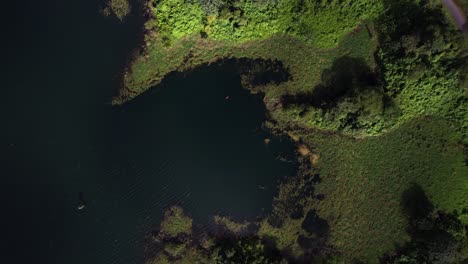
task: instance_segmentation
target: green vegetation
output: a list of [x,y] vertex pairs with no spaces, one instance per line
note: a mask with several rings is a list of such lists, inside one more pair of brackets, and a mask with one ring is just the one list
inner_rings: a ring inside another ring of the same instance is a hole
[[[147,262],[147,264],[164,264],[168,263],[189,264],[199,263],[202,264],[212,264],[245,263],[267,264],[280,263],[281,257],[276,250],[268,248],[266,244],[257,236],[236,237],[236,231],[240,232],[246,227],[241,224],[237,224],[226,217],[222,217],[216,216],[214,220],[220,225],[226,224],[226,227],[234,227],[232,233],[233,237],[225,237],[215,236],[209,237],[208,233],[200,237],[195,237],[191,231],[191,219],[184,215],[183,210],[179,207],[172,207],[165,212],[165,216],[160,226],[160,230],[153,238],[154,247],[159,249],[156,255]],[[168,227],[169,222],[178,222],[174,226]]]
[[[293,93],[308,89],[319,83],[322,66],[329,66],[336,57],[350,53],[348,49],[355,49],[357,53],[367,52],[366,57],[372,57],[374,43],[355,46],[349,44],[345,37],[361,25],[363,20],[370,19],[377,15],[382,7],[381,1],[377,0],[345,1],[341,4],[337,1],[304,2],[292,0],[276,1],[252,1],[248,0],[236,1],[199,1],[209,5],[205,8],[199,2],[186,0],[165,0],[156,2],[149,1],[146,7],[151,18],[144,24],[147,31],[143,55],[137,57],[130,66],[125,76],[124,86],[114,100],[114,104],[121,104],[160,82],[169,72],[190,69],[203,64],[215,62],[224,58],[243,58],[280,60],[290,70],[292,77],[290,82],[274,87],[267,85],[262,90],[276,96],[288,92]],[[359,38],[369,37],[365,31]],[[215,13],[212,6],[219,7]],[[335,50],[341,41],[343,44]],[[371,48],[365,50],[366,46]]]
[[342,1],[300,1],[288,0],[278,1],[274,0],[256,1],[243,0],[233,1],[218,0],[216,1],[170,0],[155,1],[151,10],[156,20],[151,21],[158,34],[175,41],[183,37],[198,35],[202,31],[205,38],[236,43],[267,38],[277,34],[289,34],[317,46],[324,47],[334,46],[349,32],[360,24],[362,20],[376,17],[382,10],[382,1],[370,0],[352,1],[348,0]]
[[425,194],[424,190],[418,184],[412,184],[403,194],[401,203],[403,212],[409,223],[407,230],[411,237],[411,241],[397,249],[396,254],[386,255],[381,259],[381,263],[462,263],[463,260],[468,257],[468,246],[467,241],[468,229],[462,225],[458,219],[458,213],[449,214],[439,211],[434,211],[434,206]]
[[172,237],[176,237],[183,234],[191,234],[192,230],[192,219],[184,214],[183,209],[177,206],[174,206],[167,210],[164,215],[164,218],[161,223],[161,232],[166,236]]
[[468,168],[465,164],[465,160],[461,138],[446,121],[430,118],[423,118],[408,123],[396,130],[377,138],[370,138],[358,140],[336,136],[329,136],[319,133],[304,134],[304,141],[311,145],[320,156],[319,164],[322,181],[316,188],[316,193],[322,195],[326,198],[313,205],[321,217],[327,220],[331,228],[330,239],[332,244],[347,257],[375,260],[384,253],[391,250],[396,245],[408,240],[405,230],[407,222],[400,211],[401,194],[412,184],[416,183],[422,186],[437,208],[452,213],[455,209],[459,212],[468,207],[468,200],[466,196],[468,192]]
[[266,219],[261,223],[259,233],[260,236],[272,239],[275,243],[277,248],[280,250],[290,250],[293,256],[298,257],[303,253],[301,248],[297,240],[300,235],[304,235],[305,231],[301,227],[303,219],[292,219],[288,217],[284,217],[281,227],[276,227],[270,224],[268,220]]
[[174,206],[165,211],[163,220],[161,222],[159,232],[153,236],[153,241],[159,249],[158,254],[147,263],[152,264],[178,263],[182,264],[203,263],[208,263],[203,254],[199,253],[196,248],[192,247],[192,219],[184,214],[182,207]]
[[239,223],[234,221],[227,217],[223,216],[215,215],[214,218],[214,222],[218,225],[223,227],[234,234],[239,234],[243,232],[244,231],[246,231],[250,224],[249,222],[244,221],[243,223]]
[[[390,258],[387,263],[405,263],[404,260],[416,259],[412,263],[423,263],[417,260],[429,255],[423,252],[461,259],[466,258],[466,233],[468,210],[468,170],[462,139],[455,126],[442,118],[424,117],[409,122],[395,130],[378,137],[370,137],[359,139],[317,130],[294,131],[299,141],[309,146],[312,152],[319,156],[316,168],[311,170],[309,160],[305,157],[300,157],[302,163],[298,176],[282,184],[279,193],[275,199],[272,215],[258,223],[259,229],[257,235],[262,239],[271,240],[279,252],[289,252],[291,257],[299,257],[318,248],[328,250],[315,257],[322,260],[334,255],[341,255],[344,261],[359,260],[375,264],[382,255],[394,251],[397,244],[397,250],[399,259]],[[424,203],[406,193],[416,184],[433,203],[424,215],[427,222],[416,221],[410,217],[415,212],[406,208],[415,206],[425,208]],[[417,228],[425,227],[430,222],[434,233],[428,238],[438,241],[444,237],[439,244],[418,237]],[[446,215],[450,215],[449,223],[441,222]],[[308,245],[306,241],[313,241],[313,245]],[[315,190],[310,189],[315,185]]]
[[238,239],[221,241],[214,251],[215,253],[212,257],[213,263],[220,264],[236,263],[255,264],[279,264],[282,258],[274,252],[268,252],[264,243],[257,237],[243,237]]
[[[255,91],[265,93],[266,101],[276,102],[286,99],[281,109],[270,108],[273,118],[283,123],[292,123],[307,127],[331,130],[358,136],[379,134],[392,129],[415,117],[426,115],[436,115],[445,117],[459,124],[460,131],[468,131],[468,120],[466,67],[460,67],[467,58],[468,38],[459,34],[442,12],[441,5],[431,1],[355,1],[342,3],[338,1],[308,2],[301,4],[296,1],[236,1],[227,3],[223,1],[204,1],[164,0],[148,6],[150,14],[155,16],[145,24],[147,30],[145,54],[135,59],[125,77],[125,86],[113,102],[117,104],[128,100],[161,81],[170,71],[183,71],[205,63],[212,63],[224,58],[258,58],[281,62],[292,78],[279,83],[267,83],[250,88]],[[363,16],[359,14],[365,9],[368,23],[362,24]],[[321,34],[337,41],[319,41]],[[335,25],[330,17],[338,18],[342,22]],[[319,34],[320,28],[328,30]],[[317,38],[307,38],[311,34]]]
[[112,13],[120,20],[124,20],[126,16],[130,13],[131,7],[129,1],[130,0],[108,0],[108,6],[104,9],[104,14],[109,15]]
[[[147,7],[150,17],[146,24],[145,48],[127,69],[124,86],[114,103],[123,103],[157,84],[170,72],[188,70],[207,63],[215,63],[223,59],[237,59],[243,85],[254,93],[262,93],[272,121],[268,125],[274,132],[289,134],[306,153],[297,156],[301,163],[298,175],[281,184],[271,215],[256,222],[238,223],[227,218],[215,216],[215,223],[229,231],[233,238],[225,240],[208,233],[202,240],[192,235],[192,220],[184,215],[181,208],[175,207],[167,211],[155,241],[162,249],[152,263],[240,263],[241,258],[260,263],[304,259],[320,263],[349,263],[353,261],[395,263],[430,263],[443,257],[449,263],[467,258],[468,192],[468,37],[457,31],[438,0],[324,0],[320,1],[268,0],[255,1],[195,0],[149,0]],[[431,203],[430,210],[415,220],[408,212],[407,193],[417,185]],[[242,235],[253,226],[258,228],[247,236]]]
[[285,123],[295,123],[305,127],[327,129],[357,136],[378,134],[395,128],[414,118],[426,115],[441,116],[455,123],[466,139],[468,128],[468,86],[466,80],[468,54],[467,52],[468,38],[458,33],[444,16],[439,6],[427,1],[401,1],[388,1],[386,11],[375,22],[379,46],[376,55],[379,64],[378,71],[367,65],[358,54],[336,59],[331,67],[323,69],[320,85],[316,85],[313,90],[297,95],[283,97],[285,104],[284,110],[274,112],[274,118]]
[[[448,25],[449,21],[444,16],[440,9],[433,6],[429,3],[420,2],[416,4],[411,1],[401,1],[392,5],[390,10],[378,20],[379,27],[381,48],[378,55],[382,65],[386,92],[394,101],[395,105],[401,113],[397,121],[405,121],[419,115],[430,115],[441,116],[455,123],[462,133],[467,137],[468,125],[468,88],[466,81],[466,62],[468,58],[467,48],[468,44],[466,36],[461,35],[452,27]],[[408,18],[404,20],[398,18],[402,15]]]

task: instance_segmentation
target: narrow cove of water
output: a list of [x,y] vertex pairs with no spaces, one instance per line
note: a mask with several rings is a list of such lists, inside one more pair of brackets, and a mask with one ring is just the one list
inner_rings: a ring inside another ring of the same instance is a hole
[[[278,155],[294,160],[293,143],[273,137],[269,145],[264,145],[264,139],[272,136],[260,129],[266,113],[260,96],[253,96],[241,87],[235,64],[205,66],[186,74],[178,73],[172,74],[160,85],[125,105],[118,107],[109,106],[111,91],[115,88],[118,72],[135,43],[131,41],[136,35],[135,17],[122,24],[100,15],[96,1],[50,1],[41,2],[33,1],[15,5],[12,12],[19,24],[7,31],[19,37],[12,40],[10,50],[21,48],[21,52],[8,54],[6,61],[8,76],[5,80],[6,100],[2,105],[4,125],[0,142],[3,171],[2,198],[5,204],[2,225],[8,228],[4,237],[7,263],[72,264],[143,263],[144,237],[159,224],[164,209],[172,205],[181,205],[198,225],[204,225],[216,213],[251,219],[268,212],[279,180],[294,174],[295,164],[277,160]],[[88,206],[83,210],[77,210],[80,200],[80,193]]]

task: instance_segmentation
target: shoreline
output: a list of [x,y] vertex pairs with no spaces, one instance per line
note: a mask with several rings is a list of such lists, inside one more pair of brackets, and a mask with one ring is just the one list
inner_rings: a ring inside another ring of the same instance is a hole
[[[420,39],[418,24],[423,14],[429,22],[433,11],[441,12],[442,4],[436,7],[414,4],[403,8],[414,8],[422,12],[408,20],[410,27],[402,36],[392,25],[399,21],[402,6],[395,5],[392,11],[381,14],[383,19],[379,25],[365,20],[332,48],[317,48],[295,37],[283,34],[237,43],[204,38],[196,35],[184,36],[165,47],[162,37],[149,30],[143,53],[132,61],[125,76],[125,87],[113,103],[118,106],[143,93],[173,74],[179,74],[209,65],[230,61],[237,64],[241,60],[279,61],[287,70],[290,78],[283,82],[254,85],[241,75],[242,86],[251,92],[261,94],[268,116],[264,123],[273,133],[288,135],[295,143],[298,162],[296,175],[280,183],[273,200],[273,211],[262,219],[251,222],[259,226],[256,237],[272,239],[279,251],[291,253],[293,257],[308,256],[309,251],[298,242],[300,237],[337,250],[346,261],[354,258],[373,261],[388,252],[396,252],[395,243],[411,241],[405,229],[408,220],[400,211],[400,199],[412,182],[422,186],[439,210],[459,210],[464,203],[461,185],[466,168],[462,166],[464,152],[463,137],[463,109],[456,106],[457,98],[464,99],[456,92],[445,96],[448,87],[460,86],[461,75],[456,75],[457,68],[444,67],[438,61],[451,62],[457,60],[457,47],[448,44],[452,41],[463,41],[463,37],[443,19],[445,23],[433,23],[445,35],[436,35],[429,41]],[[305,230],[303,224],[308,221],[325,222],[330,228],[323,237]],[[333,91],[328,100],[314,104],[313,91],[320,88]],[[442,41],[444,49],[432,51],[432,41]],[[369,124],[369,130],[352,130],[362,124]],[[190,256],[196,248],[188,248],[184,257]],[[419,55],[427,59],[427,64],[422,65]],[[386,28],[384,22],[390,20],[391,27]],[[461,116],[452,119],[452,111]],[[290,106],[286,102],[285,96],[290,96]],[[356,84],[358,88],[347,86],[346,83]],[[363,118],[363,123],[352,122]],[[332,115],[330,119],[318,119]],[[451,182],[444,181],[450,175]],[[439,72],[449,73],[442,77]]]

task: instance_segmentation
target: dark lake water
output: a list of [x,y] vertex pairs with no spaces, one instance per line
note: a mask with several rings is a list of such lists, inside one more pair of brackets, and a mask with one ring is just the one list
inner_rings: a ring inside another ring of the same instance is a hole
[[[131,50],[138,42],[138,19],[131,16],[125,25],[99,15],[98,1],[92,0],[44,1],[11,1],[4,10],[9,10],[4,17],[4,53],[1,114],[2,122],[0,136],[2,219],[2,246],[8,263],[71,264],[143,263],[144,236],[159,223],[163,209],[174,204],[182,205],[200,226],[206,225],[210,216],[217,212],[239,218],[253,218],[269,210],[278,180],[294,174],[294,164],[281,162],[275,158],[279,155],[292,155],[292,143],[275,139],[266,147],[262,140],[269,135],[260,129],[265,116],[261,98],[252,96],[242,88],[233,64],[200,68],[191,73],[170,75],[161,85],[122,107],[112,107],[109,103],[117,82],[119,73]],[[80,191],[89,206],[84,211],[77,211]]]

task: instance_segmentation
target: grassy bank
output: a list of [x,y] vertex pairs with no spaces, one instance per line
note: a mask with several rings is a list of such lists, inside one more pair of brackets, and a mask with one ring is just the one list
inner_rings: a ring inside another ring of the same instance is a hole
[[[320,201],[311,197],[300,200],[304,203],[305,210],[316,209],[319,216],[325,219],[330,226],[330,243],[349,260],[355,258],[375,263],[382,254],[393,249],[396,244],[402,245],[409,239],[405,229],[408,224],[400,207],[403,192],[413,184],[419,184],[438,209],[450,212],[456,210],[461,213],[464,208],[468,208],[468,169],[464,154],[464,146],[460,136],[450,124],[440,119],[427,117],[411,121],[396,130],[379,137],[357,139],[324,133],[319,131],[305,131],[299,135],[312,151],[320,156],[317,166],[321,176],[321,182],[316,185],[315,194],[325,197]],[[468,214],[459,216],[468,225]]]
[[299,2],[291,0],[279,1],[222,1],[163,0],[165,1],[148,1],[147,11],[150,18],[144,26],[147,30],[145,47],[142,55],[137,56],[126,73],[124,86],[113,102],[119,104],[134,97],[160,82],[169,72],[186,70],[207,63],[212,63],[225,58],[260,58],[281,60],[291,70],[292,80],[298,80],[287,85],[290,91],[305,89],[317,83],[320,75],[320,67],[317,62],[327,67],[338,54],[333,50],[352,31],[358,27],[363,21],[374,17],[382,7],[380,1],[373,0],[347,1],[341,4],[335,1],[328,3]]
[[[154,2],[150,1],[147,7],[150,17],[146,25],[146,44],[141,54],[136,57],[127,70],[124,85],[112,103],[120,104],[137,96],[158,83],[170,72],[190,70],[204,64],[216,63],[224,59],[237,58],[261,59],[280,62],[291,77],[287,80],[277,83],[264,83],[251,88],[253,92],[264,92],[267,106],[275,119],[283,123],[293,123],[304,127],[326,129],[356,136],[377,135],[401,125],[415,117],[427,115],[441,116],[457,123],[461,131],[468,131],[467,82],[467,67],[462,63],[468,59],[468,38],[458,33],[438,1],[356,1],[340,3],[336,1],[299,5],[294,1],[271,1],[276,3],[237,1],[230,3],[222,1],[204,1],[166,0]],[[216,8],[203,6],[202,2],[217,3]],[[346,12],[341,10],[345,8],[352,8]],[[333,23],[338,18],[342,23]],[[366,8],[366,15],[361,14]],[[334,41],[324,41],[330,38]]]

